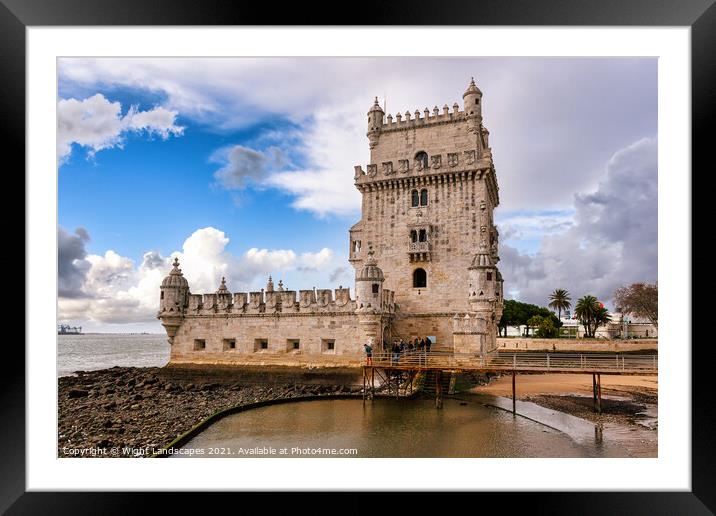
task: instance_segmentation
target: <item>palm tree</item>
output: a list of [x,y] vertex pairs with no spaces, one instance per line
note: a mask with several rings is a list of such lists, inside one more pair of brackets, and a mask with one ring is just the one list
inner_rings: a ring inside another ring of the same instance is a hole
[[594,325],[594,334],[600,326],[605,325],[612,321],[611,317],[609,313],[604,305],[600,303],[599,308],[595,314]]
[[564,289],[557,289],[549,296],[550,302],[548,305],[549,307],[558,311],[558,317],[561,322],[561,311],[571,308],[571,300],[570,295],[568,291]]
[[599,326],[603,325],[611,321],[611,317],[604,305],[597,300],[594,296],[588,295],[579,299],[575,307],[575,315],[581,322],[585,329],[586,337],[590,338],[594,337]]
[[593,337],[592,328],[597,310],[600,308],[597,300],[594,296],[588,295],[577,300],[574,313],[584,327],[586,337]]

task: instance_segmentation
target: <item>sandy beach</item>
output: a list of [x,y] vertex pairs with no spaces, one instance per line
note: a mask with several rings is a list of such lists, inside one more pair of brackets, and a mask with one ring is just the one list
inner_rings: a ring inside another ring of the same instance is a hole
[[[592,396],[592,375],[580,374],[537,374],[523,375],[517,375],[516,386],[516,394],[519,399],[534,395],[551,395],[576,394]],[[614,394],[620,392],[626,395],[636,392],[652,392],[656,395],[658,380],[658,376],[633,376],[601,375],[602,394]],[[473,391],[500,396],[511,396],[512,391],[511,376],[505,376],[492,380],[488,385],[476,387]]]

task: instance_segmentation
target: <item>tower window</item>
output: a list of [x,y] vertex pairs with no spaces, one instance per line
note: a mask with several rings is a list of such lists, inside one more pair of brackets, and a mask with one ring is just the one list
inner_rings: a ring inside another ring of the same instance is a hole
[[492,279],[492,273],[490,272],[486,272],[486,279],[487,281],[491,281]]
[[413,273],[413,288],[425,288],[427,281],[427,275],[425,270],[421,268],[417,268]]
[[376,295],[379,293],[379,285],[376,283],[375,282],[372,286],[372,293]]
[[410,234],[411,238],[411,242],[415,243],[416,242],[418,241],[418,235],[416,230],[411,230]]
[[423,206],[427,206],[428,202],[428,193],[427,189],[422,189],[420,193],[420,205]]
[[412,207],[416,207],[419,206],[419,195],[418,190],[413,190],[411,194],[411,203]]
[[160,300],[163,300],[164,298],[164,291],[161,291],[160,294]]
[[419,232],[419,242],[427,242],[426,231],[425,229],[421,229]]
[[428,166],[428,156],[426,152],[422,151],[419,151],[415,156],[415,160],[422,163],[422,168],[427,168]]

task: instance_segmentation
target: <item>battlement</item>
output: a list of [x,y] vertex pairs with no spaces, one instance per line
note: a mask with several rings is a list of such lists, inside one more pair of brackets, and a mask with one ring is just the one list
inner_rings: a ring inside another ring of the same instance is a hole
[[426,107],[422,112],[417,109],[412,113],[408,110],[404,114],[396,113],[395,117],[391,114],[385,115],[380,131],[383,132],[404,130],[444,123],[450,123],[458,121],[464,121],[468,116],[466,112],[461,110],[458,104],[454,103],[451,111],[446,103],[440,111],[437,105],[433,107],[432,111]]
[[[331,313],[354,313],[357,307],[355,299],[351,299],[349,288],[340,287],[334,290],[329,289],[295,290],[246,292],[219,294],[215,293],[199,294],[189,294],[183,315],[244,314],[291,314],[306,313],[310,314]],[[394,298],[394,291],[384,290],[382,310],[387,313],[393,313],[395,309]]]
[[354,178],[356,182],[366,179],[373,179],[380,176],[387,177],[391,176],[412,175],[420,174],[425,175],[435,172],[445,173],[445,172],[488,169],[492,168],[492,155],[490,149],[486,149],[479,157],[477,150],[431,155],[427,164],[418,159],[401,159],[394,161],[385,161],[378,164],[368,164],[365,171],[362,165],[355,165],[354,170]]
[[485,179],[488,184],[488,193],[492,206],[497,206],[499,202],[499,191],[492,160],[492,151],[488,148],[478,157],[478,150],[472,150],[454,153],[438,154],[429,156],[427,167],[422,160],[401,159],[396,161],[386,161],[379,164],[367,164],[365,171],[361,165],[354,166],[354,182],[359,191],[375,188],[381,188],[385,185],[413,187],[417,184],[429,184],[435,182],[449,182],[468,179]]

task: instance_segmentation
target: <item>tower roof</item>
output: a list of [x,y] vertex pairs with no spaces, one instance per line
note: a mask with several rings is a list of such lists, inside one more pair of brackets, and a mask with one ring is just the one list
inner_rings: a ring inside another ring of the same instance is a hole
[[225,277],[222,277],[220,285],[217,291],[216,290],[216,294],[229,294],[230,292],[226,286]]
[[384,113],[383,109],[380,106],[378,102],[378,97],[376,96],[373,104],[370,109],[368,113],[369,114],[373,112],[379,111],[380,113]]
[[367,258],[362,268],[358,272],[356,276],[356,281],[384,281],[384,276],[383,271],[378,267],[372,250],[369,250]]
[[477,87],[474,81],[474,77],[473,77],[467,89],[463,95],[463,98],[468,95],[471,94],[475,94],[475,93],[481,96],[482,94],[481,90]]
[[184,278],[180,268],[178,258],[175,257],[173,264],[173,268],[170,272],[168,276],[166,276],[162,282],[161,287],[188,287],[188,281]]

